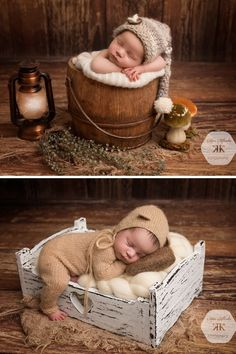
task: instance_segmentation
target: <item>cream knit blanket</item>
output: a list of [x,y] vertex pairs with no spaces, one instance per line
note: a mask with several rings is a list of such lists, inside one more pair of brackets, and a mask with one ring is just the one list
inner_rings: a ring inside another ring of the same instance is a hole
[[141,75],[139,80],[131,82],[124,73],[115,72],[104,74],[96,73],[90,69],[90,64],[92,60],[99,52],[98,50],[93,52],[84,52],[72,58],[72,61],[76,68],[82,70],[85,76],[89,78],[111,86],[114,86],[126,88],[137,88],[142,87],[146,85],[153,80],[164,75],[166,70],[163,69],[157,72],[152,72],[144,73]]
[[156,272],[143,272],[138,274],[134,276],[129,276],[125,273],[119,277],[114,278],[109,280],[104,280],[96,281],[91,275],[85,274],[79,277],[78,282],[79,285],[85,288],[95,288],[99,290],[99,292],[108,295],[114,295],[119,298],[129,300],[133,300],[139,297],[148,298],[149,296],[149,289],[155,282],[161,283],[168,273],[178,264],[185,258],[189,256],[193,253],[193,247],[187,238],[182,235],[178,233],[173,232],[169,232],[168,239],[170,247],[174,254],[176,259],[174,263],[170,266],[162,271]]

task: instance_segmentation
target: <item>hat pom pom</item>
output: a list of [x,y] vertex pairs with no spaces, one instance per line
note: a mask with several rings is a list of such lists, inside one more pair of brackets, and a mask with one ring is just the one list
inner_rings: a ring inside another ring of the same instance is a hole
[[157,113],[170,113],[172,109],[173,103],[171,99],[167,97],[159,97],[154,103],[154,107]]

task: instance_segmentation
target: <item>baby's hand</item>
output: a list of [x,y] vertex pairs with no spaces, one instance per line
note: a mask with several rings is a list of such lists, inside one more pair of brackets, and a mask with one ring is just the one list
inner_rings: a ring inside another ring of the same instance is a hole
[[144,73],[144,67],[141,65],[138,66],[129,68],[127,68],[123,69],[122,72],[123,73],[128,77],[130,81],[134,81],[139,80],[140,76],[140,74]]

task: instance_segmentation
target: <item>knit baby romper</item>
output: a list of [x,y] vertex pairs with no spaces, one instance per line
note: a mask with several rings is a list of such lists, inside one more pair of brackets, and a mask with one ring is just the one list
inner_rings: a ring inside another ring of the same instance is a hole
[[148,205],[136,208],[120,221],[113,230],[109,229],[93,232],[66,234],[48,241],[44,246],[39,256],[38,266],[38,270],[44,284],[41,294],[41,310],[46,314],[51,314],[58,310],[57,302],[58,298],[67,286],[71,276],[87,273],[93,273],[95,280],[107,280],[119,276],[125,272],[127,265],[116,258],[113,246],[115,236],[119,231],[134,227],[140,227],[148,230],[154,234],[158,239],[161,249],[166,241],[169,230],[168,222],[165,215],[162,210],[153,205]]
[[[48,315],[53,313],[58,310],[57,302],[58,298],[68,285],[71,276],[84,274],[89,271],[93,273],[96,280],[105,279],[109,279],[122,274],[125,270],[126,266],[123,262],[116,260],[115,254],[113,248],[113,234],[111,230],[101,230],[103,231],[80,233],[76,233],[66,234],[48,241],[44,246],[40,253],[38,263],[38,270],[44,284],[41,293],[41,298],[40,307],[43,312]],[[102,242],[98,243],[99,238]],[[88,266],[90,262],[90,270]]]

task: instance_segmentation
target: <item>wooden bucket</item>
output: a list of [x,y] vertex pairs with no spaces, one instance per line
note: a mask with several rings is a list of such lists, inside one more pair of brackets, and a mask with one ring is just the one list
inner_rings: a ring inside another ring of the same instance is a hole
[[88,78],[78,69],[74,65],[71,58],[68,63],[67,72],[67,81],[68,109],[72,117],[72,124],[75,134],[79,136],[99,143],[113,145],[125,148],[133,148],[144,144],[150,139],[155,123],[155,118],[156,114],[153,107],[158,87],[159,80],[155,79],[145,86],[141,88],[130,89],[110,86]]

